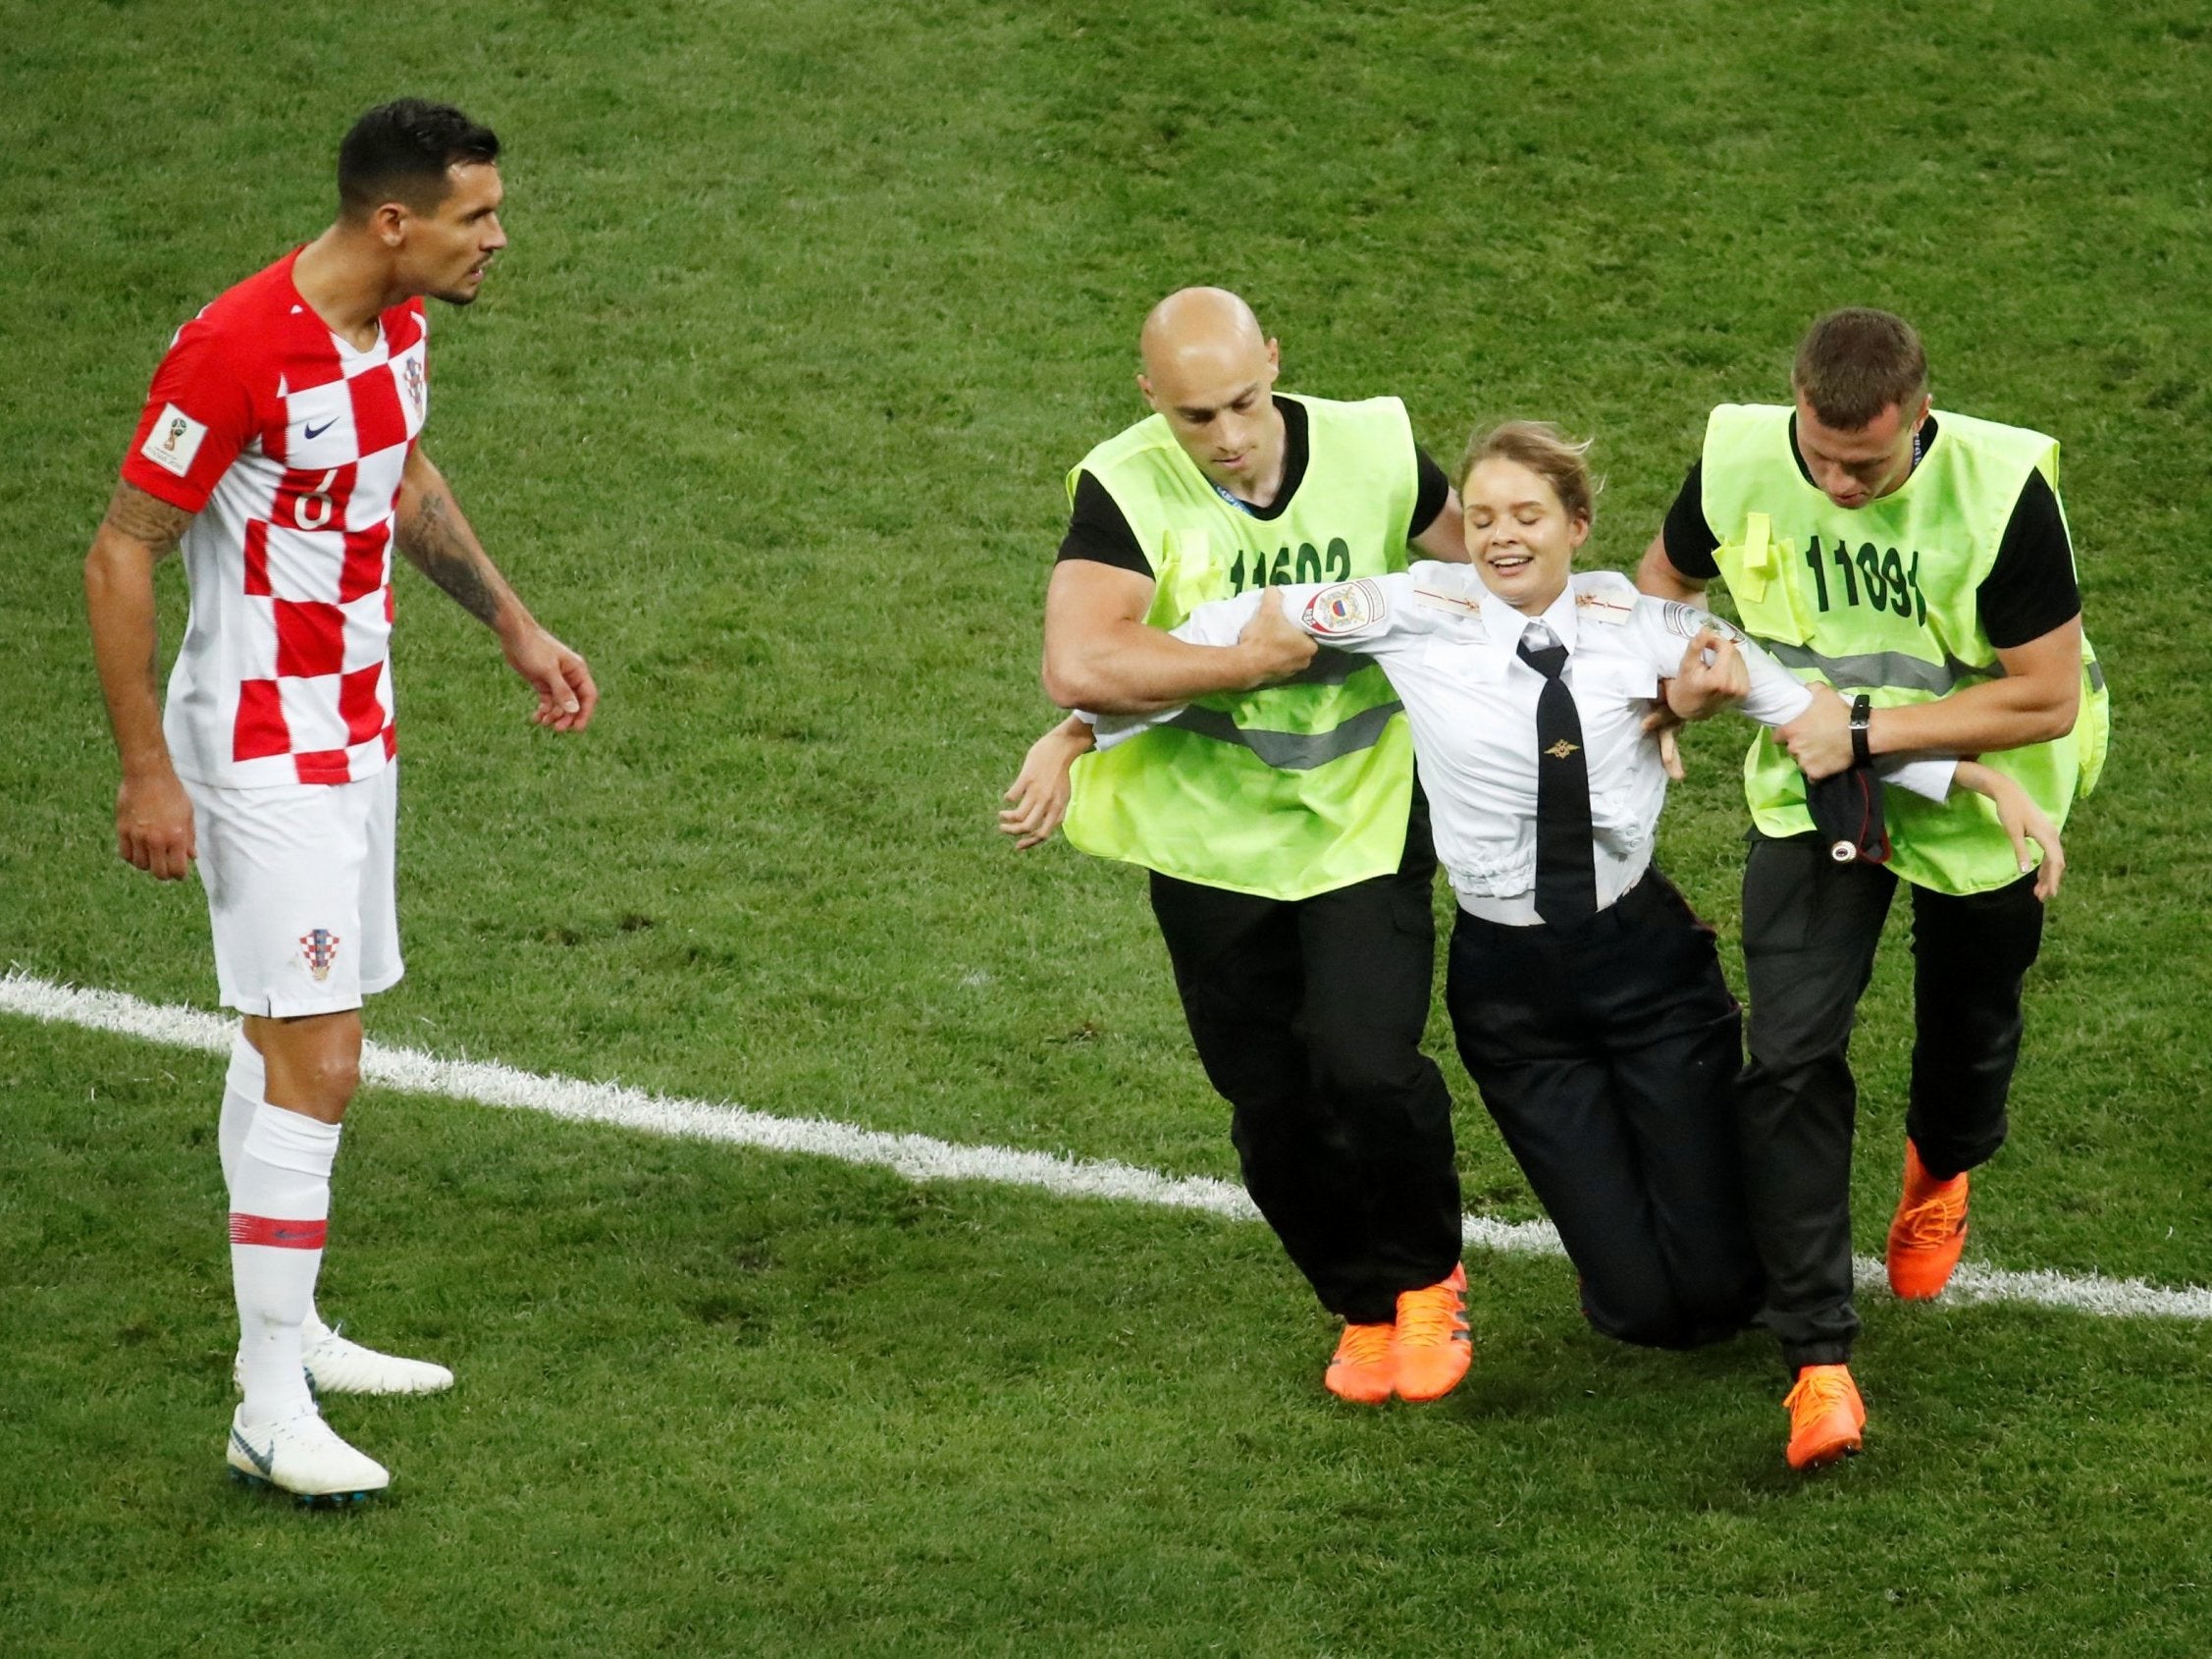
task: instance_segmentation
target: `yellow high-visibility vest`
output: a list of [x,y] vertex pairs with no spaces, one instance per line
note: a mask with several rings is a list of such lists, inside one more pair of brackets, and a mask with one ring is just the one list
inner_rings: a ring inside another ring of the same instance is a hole
[[[1922,703],[2004,670],[1979,619],[1975,592],[1993,564],[2023,486],[2037,469],[2056,492],[2059,445],[2040,433],[1940,411],[1932,444],[1901,488],[1855,509],[1840,508],[1805,477],[1794,455],[1789,406],[1720,405],[1710,418],[1701,461],[1706,521],[1721,539],[1714,556],[1747,632],[1805,680],[1824,680],[1848,699],[1864,691],[1876,707]],[[2020,879],[2012,847],[1986,798],[1958,789],[1942,804],[1893,790],[1884,800],[1896,874],[1918,884],[1954,895],[1990,890]],[[2018,779],[2054,822],[2063,824],[2074,797],[2093,789],[2109,742],[2110,713],[2102,670],[2084,633],[2080,710],[2073,733],[2055,740],[1982,755],[1982,762]],[[1802,775],[1785,751],[1763,729],[1745,759],[1746,789],[1755,825],[1770,836],[1810,831]]]
[[[1198,699],[1168,723],[1078,763],[1064,832],[1080,850],[1140,865],[1185,881],[1282,899],[1302,899],[1397,869],[1413,784],[1411,741],[1396,696],[1379,666],[1325,650],[1293,684]],[[1146,622],[1173,628],[1199,604],[1271,584],[1343,580],[1401,570],[1418,487],[1410,421],[1396,398],[1344,402],[1299,398],[1307,418],[1309,456],[1305,473],[1281,517],[1259,519],[1225,499],[1179,446],[1164,416],[1154,415],[1094,449],[1067,477],[1071,502],[1080,473],[1087,470],[1114,498],[1150,563],[1157,588]]]

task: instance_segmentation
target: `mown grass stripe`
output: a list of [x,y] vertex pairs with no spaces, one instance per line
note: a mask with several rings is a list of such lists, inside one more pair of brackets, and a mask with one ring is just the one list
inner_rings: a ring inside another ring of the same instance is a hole
[[[1234,1220],[1259,1219],[1247,1195],[1232,1184],[1204,1177],[1174,1177],[1129,1164],[988,1146],[963,1146],[914,1134],[891,1134],[821,1118],[784,1118],[719,1102],[653,1095],[622,1085],[529,1073],[497,1061],[451,1059],[371,1041],[363,1045],[363,1079],[395,1089],[671,1137],[710,1141],[887,1168],[915,1181],[968,1180],[1042,1190],[1053,1194],[1208,1212]],[[61,986],[29,975],[0,975],[0,1011],[212,1053],[228,1053],[236,1022],[201,1009],[150,1004],[127,993]],[[2165,1289],[2136,1280],[2067,1274],[2047,1269],[2008,1270],[1967,1261],[1956,1272],[1947,1299],[1962,1302],[2028,1304],[2110,1317],[2163,1317],[2212,1321],[2212,1289]],[[1563,1253],[1549,1223],[1510,1223],[1469,1214],[1461,1224],[1467,1244],[1488,1252],[1557,1257]],[[1855,1267],[1863,1286],[1880,1285],[1884,1273],[1878,1259],[1859,1258]]]

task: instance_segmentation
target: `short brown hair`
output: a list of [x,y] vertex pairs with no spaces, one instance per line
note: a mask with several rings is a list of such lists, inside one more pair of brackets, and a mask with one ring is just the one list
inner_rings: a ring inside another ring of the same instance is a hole
[[408,98],[382,105],[363,114],[342,141],[337,166],[342,214],[358,222],[387,200],[399,200],[416,212],[433,213],[450,188],[447,170],[455,165],[496,164],[500,149],[497,135],[453,106]]
[[1603,479],[1593,480],[1586,457],[1594,440],[1573,440],[1553,423],[1518,419],[1476,432],[1471,439],[1457,477],[1462,490],[1477,464],[1492,457],[1515,461],[1548,480],[1569,517],[1593,522],[1595,496],[1603,489]]
[[1806,334],[1797,350],[1792,376],[1793,388],[1824,425],[1853,431],[1868,426],[1893,403],[1915,412],[1927,385],[1927,362],[1921,339],[1909,323],[1889,311],[1855,306],[1820,317]]

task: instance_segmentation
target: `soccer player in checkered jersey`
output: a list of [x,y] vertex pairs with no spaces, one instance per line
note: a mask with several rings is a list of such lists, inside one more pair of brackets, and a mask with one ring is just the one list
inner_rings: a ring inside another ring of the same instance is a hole
[[[496,633],[508,663],[537,693],[536,722],[564,733],[587,726],[598,697],[586,661],[543,628],[498,572],[418,439],[428,408],[424,295],[470,304],[504,241],[497,136],[451,107],[405,99],[364,114],[340,146],[338,220],[318,238],[218,297],[179,332],[161,363],[84,571],[95,657],[122,762],[116,823],[120,856],[163,881],[183,878],[196,857],[209,900],[222,999],[245,1017],[233,1049],[219,1128],[241,1338],[228,1461],[238,1473],[313,1499],[380,1491],[390,1474],[322,1422],[313,1392],[418,1393],[450,1386],[445,1367],[368,1351],[322,1323],[313,1304],[342,1118],[357,1084],[362,998],[401,978],[394,890],[396,765],[389,646],[395,549]],[[152,566],[182,546],[191,613],[163,710],[154,683],[157,641]]]

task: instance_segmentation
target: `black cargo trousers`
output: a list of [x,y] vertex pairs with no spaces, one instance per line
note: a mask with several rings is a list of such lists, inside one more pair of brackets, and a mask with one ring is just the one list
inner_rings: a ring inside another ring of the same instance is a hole
[[[1771,837],[1752,832],[1742,902],[1748,995],[1747,1061],[1736,1095],[1753,1229],[1769,1283],[1764,1321],[1775,1332],[1789,1366],[1846,1363],[1861,1323],[1854,1308],[1849,1195],[1857,1092],[1848,1060],[1848,1043],[1898,878],[1882,865],[1834,862],[1817,835]],[[2023,983],[2040,947],[2044,912],[2028,876],[1990,892],[1956,897],[1913,886],[1916,1031],[1906,1127],[1930,1174],[1945,1178],[1993,1156],[2007,1135],[2006,1101],[2021,1044]]]
[[1435,950],[1431,889],[1436,863],[1425,805],[1417,793],[1398,871],[1301,900],[1274,900],[1152,874],[1151,896],[1188,1026],[1209,1081],[1232,1105],[1231,1128],[1246,1190],[1325,1307],[1353,1323],[1385,1323],[1395,1318],[1396,1294],[1447,1278],[1461,1258],[1461,1222],[1448,1088],[1419,1045],[1429,1013]]

